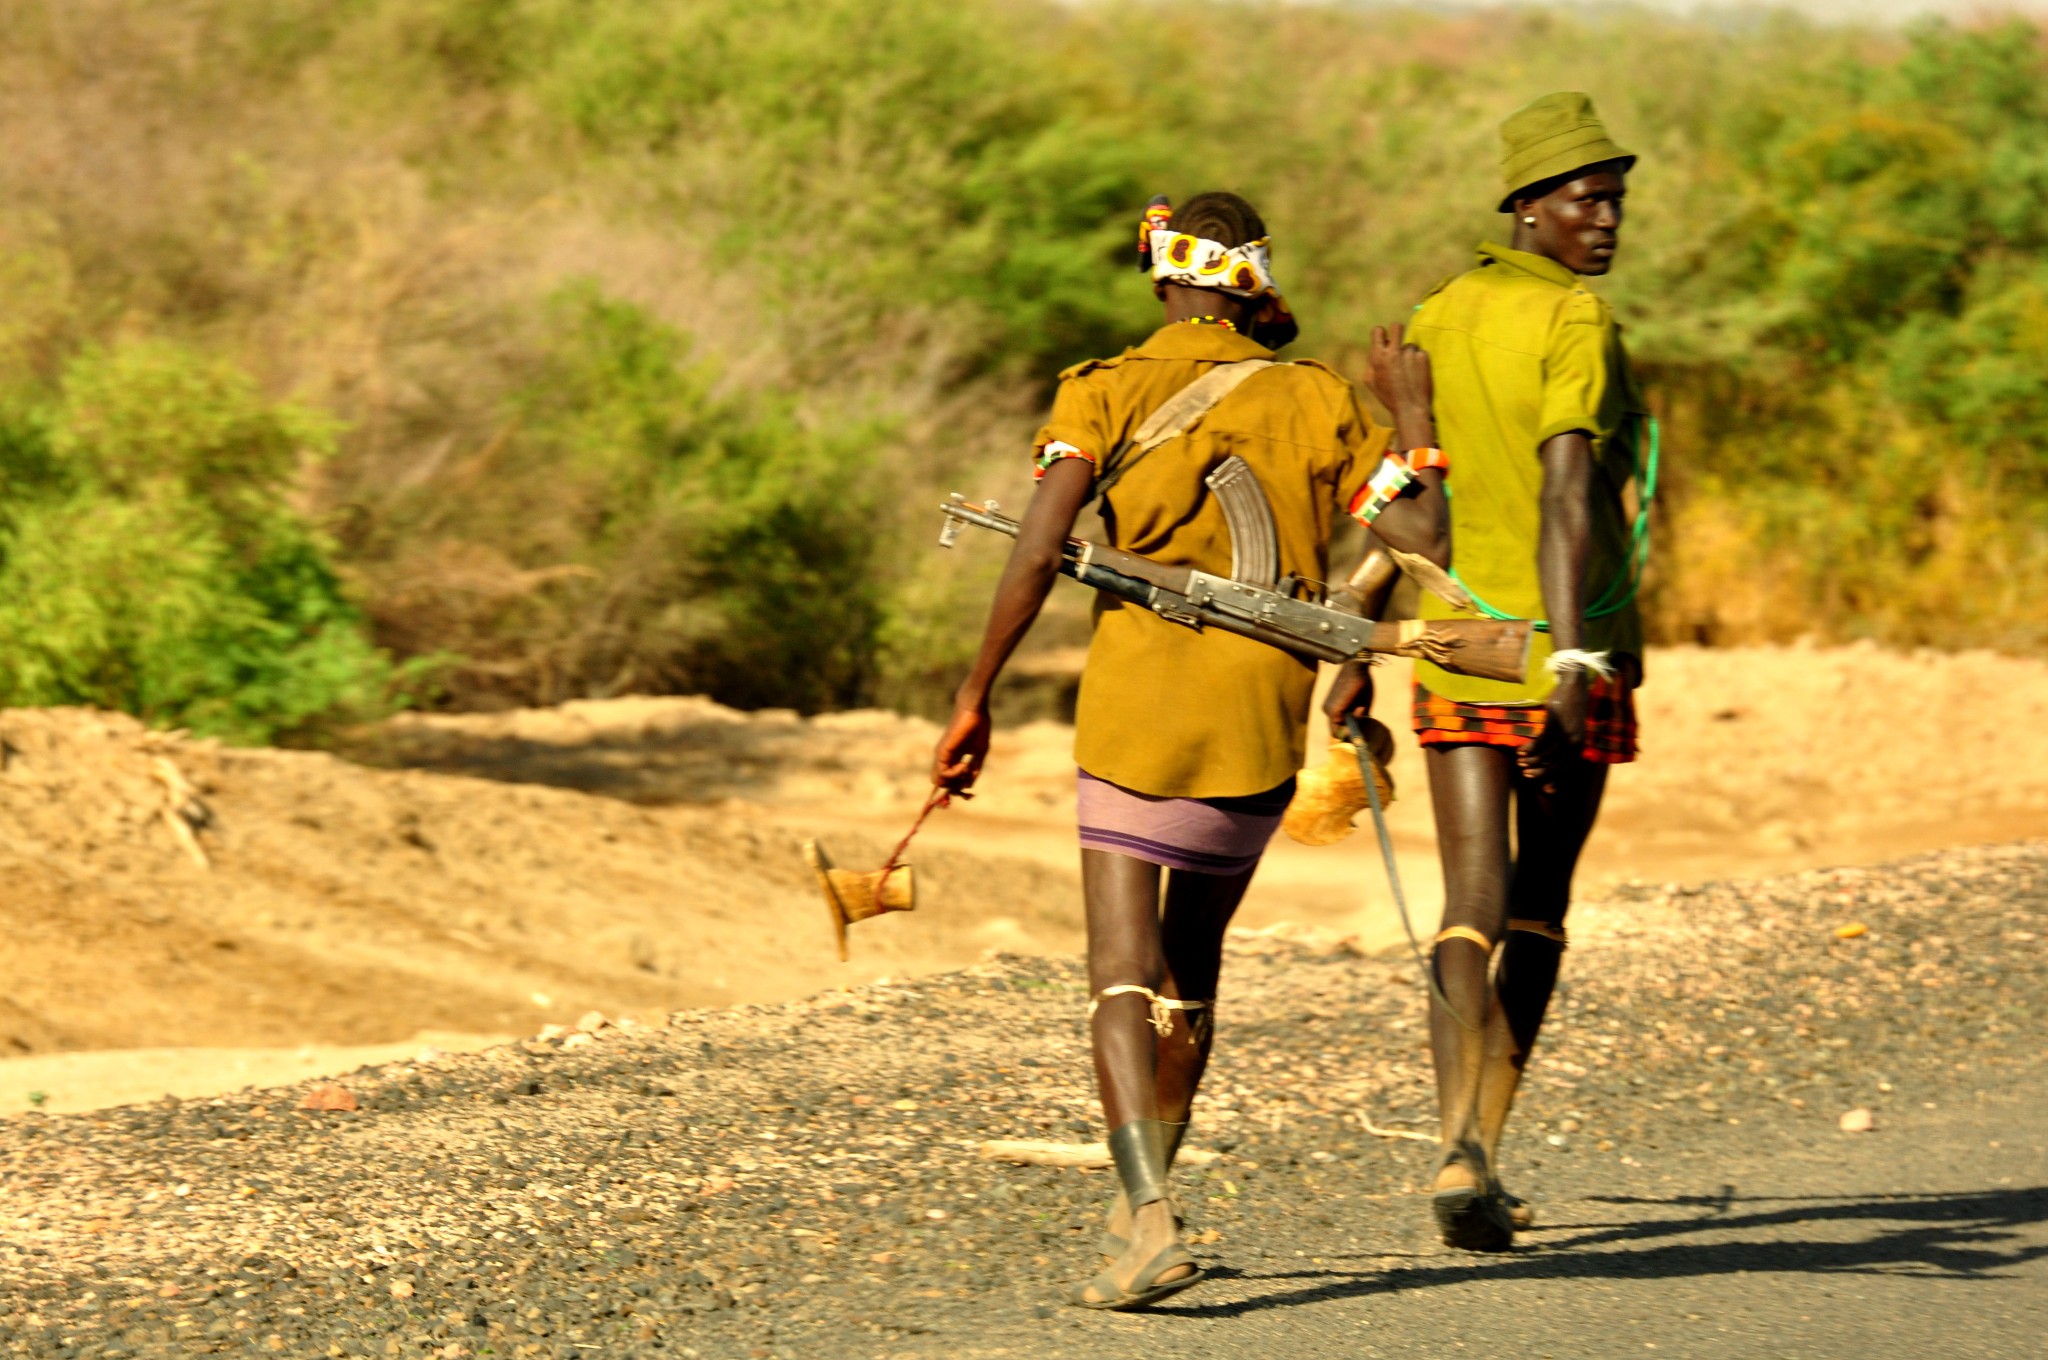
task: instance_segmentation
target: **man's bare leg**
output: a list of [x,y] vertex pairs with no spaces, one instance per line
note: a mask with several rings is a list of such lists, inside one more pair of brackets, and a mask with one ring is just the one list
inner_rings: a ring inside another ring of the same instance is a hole
[[[1471,743],[1425,747],[1445,887],[1444,930],[1462,928],[1496,942],[1504,928],[1511,868],[1507,818],[1513,772],[1512,753],[1502,748]],[[1440,934],[1431,961],[1443,1001],[1432,992],[1430,1007],[1431,1040],[1439,1091],[1441,1139],[1445,1157],[1434,1184],[1437,1191],[1487,1187],[1488,1169],[1477,1113],[1493,993],[1488,976],[1490,949],[1465,936]]]
[[[1168,870],[1161,930],[1166,975],[1158,991],[1170,999],[1215,1002],[1225,933],[1253,876],[1253,869],[1227,876]],[[1184,1130],[1212,1049],[1215,1027],[1213,1009],[1174,1010],[1172,1032],[1157,1038],[1155,1064],[1158,1117],[1168,1126],[1169,1136]],[[1111,1241],[1128,1238],[1130,1218],[1128,1203],[1119,1195],[1105,1229]],[[1169,1169],[1177,1142],[1168,1155]]]
[[[1131,992],[1103,998],[1105,988],[1133,985],[1157,992],[1166,980],[1166,961],[1160,921],[1160,867],[1132,857],[1084,848],[1082,859],[1091,994],[1100,999],[1091,1026],[1098,1087],[1111,1137],[1135,1122],[1160,1119],[1157,1063],[1158,1045],[1146,996]],[[1160,1252],[1180,1236],[1169,1202],[1161,1197],[1139,1205],[1132,1216],[1126,1249],[1109,1270],[1119,1289],[1128,1292],[1139,1272]],[[1158,1284],[1185,1277],[1194,1269],[1183,1265],[1164,1272]],[[1152,1168],[1163,1177],[1163,1166]]]
[[[1167,875],[1162,931],[1166,970],[1162,994],[1175,999],[1212,1003],[1216,1000],[1225,933],[1252,879],[1254,869],[1228,876],[1172,871]],[[1214,1009],[1176,1010],[1174,1032],[1160,1039],[1157,1065],[1159,1117],[1169,1122],[1187,1123],[1212,1048],[1215,1026]]]
[[1604,791],[1608,766],[1576,760],[1554,772],[1551,782],[1555,792],[1546,794],[1531,780],[1516,781],[1517,851],[1509,891],[1508,927],[1495,980],[1496,1003],[1487,1028],[1485,1060],[1478,1100],[1480,1139],[1490,1166],[1498,1176],[1498,1150],[1502,1134],[1554,991],[1564,949],[1563,935],[1575,867],[1596,819]]

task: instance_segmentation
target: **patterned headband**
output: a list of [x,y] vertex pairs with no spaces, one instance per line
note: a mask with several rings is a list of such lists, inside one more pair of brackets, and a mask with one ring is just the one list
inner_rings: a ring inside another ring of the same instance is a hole
[[1244,297],[1280,296],[1270,270],[1269,237],[1232,248],[1207,238],[1171,230],[1172,206],[1169,197],[1161,195],[1152,198],[1139,225],[1138,263],[1154,280],[1212,289]]
[[1220,291],[1243,297],[1279,296],[1270,271],[1269,238],[1264,238],[1231,248],[1214,241],[1187,233],[1156,229],[1149,233],[1152,279]]

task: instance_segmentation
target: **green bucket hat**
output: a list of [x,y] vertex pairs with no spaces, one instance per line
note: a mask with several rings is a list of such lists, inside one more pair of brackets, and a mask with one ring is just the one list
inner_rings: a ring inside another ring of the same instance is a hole
[[1501,125],[1503,181],[1506,194],[1497,210],[1508,213],[1519,190],[1587,166],[1621,160],[1624,170],[1632,167],[1637,158],[1612,142],[1589,97],[1581,92],[1561,92],[1540,97],[1509,116]]

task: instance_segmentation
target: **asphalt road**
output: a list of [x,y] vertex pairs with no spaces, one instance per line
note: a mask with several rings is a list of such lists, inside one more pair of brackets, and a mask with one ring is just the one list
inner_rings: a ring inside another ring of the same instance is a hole
[[1548,1176],[1542,1226],[1515,1252],[1495,1258],[1448,1252],[1429,1240],[1421,1198],[1408,1195],[1313,1228],[1300,1249],[1248,1260],[1239,1252],[1217,1278],[1144,1318],[1103,1318],[1063,1308],[1030,1326],[996,1318],[974,1338],[932,1336],[930,1349],[890,1348],[881,1354],[980,1356],[1315,1357],[1699,1357],[1717,1360],[2013,1360],[2048,1355],[2048,1083],[2037,1080],[1900,1113],[1872,1134],[1845,1136],[1814,1121],[1752,1133],[1624,1171],[1626,1180],[1593,1179],[1589,1164],[1560,1162]]

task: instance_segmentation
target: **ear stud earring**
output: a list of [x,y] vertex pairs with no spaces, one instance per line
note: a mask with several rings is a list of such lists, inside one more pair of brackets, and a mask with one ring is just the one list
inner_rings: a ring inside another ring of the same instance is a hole
[[1522,218],[1522,222],[1527,225],[1536,225],[1536,219],[1532,216],[1526,216]]

